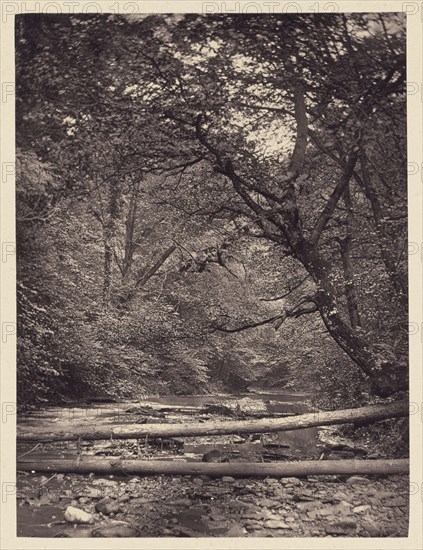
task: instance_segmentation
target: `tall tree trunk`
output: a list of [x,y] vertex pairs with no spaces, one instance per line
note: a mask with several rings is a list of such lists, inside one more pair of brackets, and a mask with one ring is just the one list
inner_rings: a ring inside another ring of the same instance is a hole
[[347,211],[347,219],[346,234],[344,238],[339,240],[345,285],[345,293],[351,326],[355,329],[361,326],[361,322],[359,312],[358,302],[354,280],[354,272],[351,257],[352,231],[354,218],[350,190],[350,184],[348,183],[345,189],[343,197],[345,206]]
[[372,392],[382,397],[386,397],[400,390],[406,390],[408,386],[407,367],[382,357],[373,350],[373,346],[365,337],[362,331],[358,331],[343,320],[342,316],[335,297],[336,293],[330,278],[331,267],[321,258],[316,250],[309,244],[299,251],[299,258],[316,283],[317,289],[313,299],[317,306],[322,319],[330,335],[347,354],[352,360],[371,380]]
[[117,184],[110,183],[109,200],[107,216],[103,227],[104,251],[104,263],[103,286],[103,308],[106,310],[110,302],[112,281],[113,261],[113,241],[116,231],[116,223],[119,211],[119,189]]
[[125,224],[126,228],[125,237],[125,248],[122,269],[122,275],[124,279],[127,277],[131,270],[133,260],[133,256],[136,246],[134,242],[134,238],[137,212],[140,183],[138,182],[133,186],[130,199],[127,216]]
[[360,157],[361,173],[362,177],[355,177],[362,188],[365,195],[370,202],[375,224],[382,260],[385,266],[387,273],[396,292],[402,306],[408,310],[408,297],[407,282],[403,276],[399,273],[391,246],[391,241],[385,230],[384,223],[383,210],[376,192],[373,186],[365,154],[363,153]]

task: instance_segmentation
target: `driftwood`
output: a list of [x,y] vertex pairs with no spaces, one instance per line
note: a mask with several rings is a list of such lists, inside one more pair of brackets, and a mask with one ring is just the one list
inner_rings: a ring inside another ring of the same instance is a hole
[[202,423],[158,424],[147,424],[141,425],[131,424],[102,427],[94,427],[80,426],[71,426],[69,430],[65,432],[55,431],[52,425],[50,429],[42,428],[19,428],[17,442],[46,442],[76,440],[80,439],[89,440],[124,439],[155,438],[189,436],[279,432],[318,426],[352,423],[364,420],[372,422],[389,418],[408,416],[409,412],[409,403],[405,400],[387,404],[375,405],[360,408],[326,412],[315,412],[282,419],[268,419],[236,421],[209,421]]
[[245,462],[213,463],[169,461],[137,460],[91,459],[83,460],[56,459],[54,460],[32,461],[19,461],[16,468],[21,471],[53,472],[57,473],[102,474],[128,474],[155,475],[160,474],[183,475],[207,475],[213,477],[230,476],[234,477],[257,476],[285,477],[314,475],[366,475],[370,474],[381,475],[404,474],[409,472],[409,459],[379,460],[310,461],[271,463],[257,463]]

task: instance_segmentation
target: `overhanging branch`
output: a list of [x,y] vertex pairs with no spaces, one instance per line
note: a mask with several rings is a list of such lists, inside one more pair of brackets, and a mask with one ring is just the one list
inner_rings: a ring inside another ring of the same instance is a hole
[[353,151],[348,160],[339,182],[335,187],[325,206],[320,214],[311,234],[310,241],[313,246],[317,244],[322,233],[328,222],[331,218],[339,201],[343,194],[347,185],[352,178],[358,158],[358,152]]

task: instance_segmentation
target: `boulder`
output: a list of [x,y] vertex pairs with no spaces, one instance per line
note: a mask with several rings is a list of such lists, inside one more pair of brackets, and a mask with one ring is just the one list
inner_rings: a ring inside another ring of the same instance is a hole
[[100,512],[106,515],[112,514],[113,513],[117,513],[121,510],[118,502],[110,498],[104,498],[97,502],[95,506],[96,511]]
[[64,514],[65,520],[70,523],[79,524],[90,524],[94,523],[93,517],[88,513],[83,510],[77,508],[72,506],[68,506]]

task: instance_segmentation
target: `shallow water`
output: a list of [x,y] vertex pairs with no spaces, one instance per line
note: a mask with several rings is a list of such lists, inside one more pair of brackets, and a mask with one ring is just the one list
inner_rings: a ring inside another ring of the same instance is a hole
[[[78,403],[60,407],[55,406],[18,417],[18,427],[51,430],[53,424],[55,431],[71,431],[76,427],[94,423],[98,427],[119,423],[134,423],[134,416],[125,412],[134,407],[150,406],[159,411],[163,407],[183,407],[185,413],[171,410],[164,420],[184,422],[188,415],[193,422],[203,406],[217,404],[234,407],[238,402],[245,408],[271,414],[275,413],[298,414],[309,410],[304,403],[307,395],[288,393],[243,394],[234,396],[216,395],[148,397],[143,400],[90,404]],[[264,436],[260,440],[246,435],[241,437],[217,436],[196,438],[186,437],[184,447],[176,453],[174,449],[155,448],[152,453],[141,457],[157,460],[171,460],[200,461],[204,453],[212,449],[218,449],[231,460],[259,461],[276,449],[277,456],[274,460],[284,460],[284,453],[288,458],[317,454],[319,445],[317,427]],[[63,512],[75,494],[77,485],[72,485],[66,478],[59,482],[53,479],[48,483],[49,491],[55,493],[55,503],[48,499],[44,502],[38,492],[43,476],[27,475],[19,482],[18,515],[18,536],[31,537],[91,537],[93,526],[63,524]],[[25,460],[39,460],[67,458],[76,459],[80,450],[75,442],[57,442],[36,447],[32,444],[18,445],[18,457],[26,453]],[[120,441],[97,441],[82,443],[82,455],[137,458],[135,442],[132,441],[133,450],[128,453],[131,443]],[[176,505],[173,509],[173,515],[178,524],[189,529],[201,527],[203,510],[180,508]],[[214,536],[219,535],[219,529],[226,530],[221,521],[215,524],[217,530]],[[271,442],[281,447],[266,448],[263,444]],[[207,535],[207,526],[203,524],[202,536]]]

